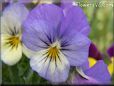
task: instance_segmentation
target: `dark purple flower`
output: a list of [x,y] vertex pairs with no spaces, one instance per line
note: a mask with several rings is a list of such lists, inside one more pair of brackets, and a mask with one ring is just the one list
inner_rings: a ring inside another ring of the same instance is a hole
[[114,65],[114,44],[113,44],[108,48],[107,52],[110,57],[110,63],[108,65],[108,69],[111,75],[113,75],[114,73],[113,67]]
[[114,57],[114,44],[112,44],[107,51],[107,52],[110,57]]
[[103,59],[103,57],[99,50],[97,48],[95,44],[93,43],[91,43],[89,49],[89,57],[91,57],[97,60],[99,60]]
[[34,71],[36,71],[39,75],[52,82],[63,82],[67,79],[70,67],[71,66],[79,66],[83,64],[83,63],[87,61],[89,48],[90,44],[90,40],[87,38],[87,34],[89,34],[90,28],[85,15],[80,7],[72,6],[68,12],[68,13],[64,15],[63,9],[55,5],[51,4],[43,4],[45,5],[40,5],[33,9],[30,13],[28,17],[25,21],[23,25],[24,31],[23,29],[23,34],[22,39],[25,45],[30,49],[35,52],[37,52],[37,54],[36,54],[30,58],[30,65]]
[[111,77],[108,71],[107,66],[104,62],[103,60],[98,60],[100,61],[96,61],[98,62],[92,67],[88,69],[84,70],[84,73],[87,74],[85,75],[89,77],[87,79],[79,75],[79,74],[75,76],[74,77],[72,80],[72,84],[110,84],[111,78]]

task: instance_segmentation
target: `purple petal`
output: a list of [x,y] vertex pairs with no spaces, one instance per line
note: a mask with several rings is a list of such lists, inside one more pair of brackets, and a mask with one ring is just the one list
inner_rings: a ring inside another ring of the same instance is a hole
[[[70,37],[66,36],[67,39],[63,39],[65,40],[64,42],[62,38],[63,45],[62,46],[62,51],[66,57],[67,57],[70,62],[71,65],[74,66],[80,66],[85,62],[87,61],[89,48],[90,44],[90,40],[85,36],[81,34],[75,34],[74,37]],[[70,35],[70,32],[69,33]]]
[[65,17],[62,23],[61,32],[66,32],[64,33],[69,34],[69,30],[70,32],[71,30],[79,33],[79,32],[87,36],[88,36],[88,35],[90,31],[90,27],[88,22],[86,16],[81,8],[77,6],[74,6],[70,7],[70,8],[65,16]]
[[112,44],[112,47],[111,45],[107,51],[107,52],[111,58],[112,57],[114,56],[114,44]]
[[44,20],[54,28],[52,29],[56,28],[57,28],[57,27],[60,23],[63,17],[62,9],[55,5],[51,4],[47,4],[43,5],[39,5],[35,8],[34,8],[30,14],[28,21],[32,21],[32,19],[34,19],[38,21],[39,20]]
[[111,79],[111,77],[108,71],[107,66],[104,62],[103,60],[99,60],[93,67],[85,71],[86,75],[89,75],[87,76],[91,77],[100,82],[103,84],[109,84]]
[[91,43],[90,47],[89,48],[89,57],[92,57],[97,60],[101,60],[103,58],[101,54],[97,48],[95,44]]
[[88,79],[86,79],[80,76],[81,75],[75,75],[77,76],[73,77],[72,82],[72,84],[109,84],[111,79],[111,75],[110,77],[109,73],[107,69],[107,65],[101,60],[99,60],[92,68],[85,70],[85,74],[90,78]]
[[89,61],[88,60],[80,66],[83,70],[85,70],[89,69]]
[[63,8],[64,15],[66,16],[67,13],[70,8],[72,8],[75,3],[75,1],[73,0],[61,0],[61,6],[60,4],[61,8]]
[[53,40],[54,42],[56,31],[58,28],[63,16],[62,9],[55,5],[49,4],[51,5],[40,5],[33,9],[26,20],[25,21],[23,25],[24,28],[23,35],[22,39],[25,45],[29,48],[36,51],[38,50],[42,50],[40,49],[47,47],[47,45],[51,43]]
[[61,0],[61,7],[64,9],[73,5],[71,4],[75,1],[73,0]]

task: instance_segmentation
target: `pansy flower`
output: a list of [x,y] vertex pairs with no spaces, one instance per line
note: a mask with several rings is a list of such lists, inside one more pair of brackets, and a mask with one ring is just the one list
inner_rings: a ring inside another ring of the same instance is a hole
[[[103,60],[98,60],[96,64],[95,65],[91,67],[86,69],[85,71],[84,69],[84,73],[83,76],[82,76],[78,74],[72,75],[72,79],[70,83],[71,84],[110,84],[111,82],[111,77],[108,71],[107,65],[105,64]],[[84,76],[86,77],[83,77]]]
[[103,58],[103,56],[94,43],[91,43],[89,49],[89,57],[88,55],[89,59],[88,57],[89,63],[90,68],[91,67],[96,64],[98,60],[102,60]]
[[102,54],[101,53],[98,49],[96,45],[93,43],[91,43],[89,49],[89,57],[92,57],[97,60],[102,60],[103,58]]
[[16,4],[9,4],[4,10],[1,16],[1,58],[3,62],[9,65],[13,65],[15,64],[21,59],[22,55],[23,48],[23,44],[21,40],[22,31],[22,27],[21,26],[23,21],[24,21],[28,14],[28,11],[26,7],[22,4],[14,3]]
[[61,7],[51,4],[43,4],[45,5],[40,5],[33,9],[28,16],[23,25],[24,30],[23,31],[22,40],[23,42],[26,46],[28,48],[34,52],[37,52],[37,54],[33,55],[30,59],[30,64],[31,68],[35,71],[42,77],[52,82],[64,82],[68,77],[70,66],[80,66],[87,61],[89,48],[90,44],[90,40],[87,37],[88,33],[89,35],[90,28],[86,17],[83,11],[80,7],[74,6],[71,7],[65,15]]
[[114,73],[114,67],[113,69],[114,63],[114,44],[113,44],[108,48],[107,52],[110,57],[110,61],[111,61],[108,65],[108,69],[111,75]]
[[114,57],[114,44],[113,44],[108,48],[107,52],[110,57]]
[[[101,54],[94,43],[91,43],[89,49],[89,54],[88,61],[84,63],[79,72],[75,74],[71,74],[70,80],[68,81],[70,85],[71,84],[110,84],[111,82],[111,75],[113,70],[112,63],[108,65],[104,63],[102,54]],[[106,51],[108,52],[110,56],[113,56],[113,45]]]

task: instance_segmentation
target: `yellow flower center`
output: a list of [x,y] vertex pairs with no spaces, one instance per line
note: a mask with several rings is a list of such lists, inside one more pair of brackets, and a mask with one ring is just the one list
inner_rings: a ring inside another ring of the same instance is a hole
[[55,60],[59,58],[60,47],[60,43],[58,41],[56,42],[51,45],[50,46],[46,54],[48,58],[53,59],[51,60]]
[[55,47],[51,47],[48,51],[48,55],[47,53],[48,57],[49,57],[53,59],[55,59],[59,57],[58,53],[59,55],[59,51],[55,45]]
[[108,67],[109,72],[112,76],[114,72],[113,65],[114,67],[114,57],[111,57],[111,62],[108,66]]
[[19,43],[20,43],[20,38],[17,36],[14,36],[10,37],[6,40],[8,40],[6,44],[8,44],[13,48],[17,48]]
[[89,66],[91,67],[95,65],[97,61],[92,57],[90,57],[88,58],[89,62]]

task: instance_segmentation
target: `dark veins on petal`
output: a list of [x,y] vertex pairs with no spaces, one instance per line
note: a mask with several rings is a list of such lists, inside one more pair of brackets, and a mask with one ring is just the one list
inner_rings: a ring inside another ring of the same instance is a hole
[[19,29],[18,31],[15,26],[13,29],[9,27],[9,32],[8,33],[12,36],[14,36],[18,34],[19,33]]

